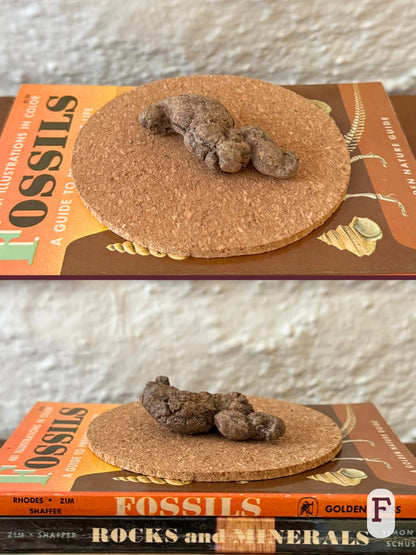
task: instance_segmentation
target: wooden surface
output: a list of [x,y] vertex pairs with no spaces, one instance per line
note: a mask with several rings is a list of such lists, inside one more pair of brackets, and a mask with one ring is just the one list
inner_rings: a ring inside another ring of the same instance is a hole
[[[416,155],[416,95],[395,95],[390,97],[393,106],[397,114],[399,120],[414,154]],[[14,99],[13,97],[0,97],[0,132],[1,132],[6,118]]]

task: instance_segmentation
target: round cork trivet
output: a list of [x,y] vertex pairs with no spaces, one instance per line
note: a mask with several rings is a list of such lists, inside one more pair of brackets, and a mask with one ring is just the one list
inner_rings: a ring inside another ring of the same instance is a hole
[[[308,100],[284,88],[261,81],[242,77],[209,75],[172,78],[143,85],[115,98],[93,115],[81,130],[74,147],[72,167],[76,187],[87,208],[103,224],[123,238],[153,250],[174,255],[212,258],[265,252],[279,248],[300,239],[325,222],[341,203],[349,183],[350,159],[344,139],[333,119]],[[138,124],[138,116],[145,107],[166,97],[189,93],[215,97],[230,111],[237,128],[250,125],[263,128],[282,149],[296,152],[300,160],[297,177],[286,180],[279,180],[262,174],[250,166],[234,174],[212,174],[206,165],[185,149],[182,136],[176,135],[152,135]]]
[[254,480],[277,478],[302,472],[316,467],[332,459],[340,450],[342,439],[338,426],[327,416],[310,408],[278,400],[254,397],[249,399],[256,410],[270,413],[282,418],[286,424],[286,433],[276,441],[266,442],[249,440],[239,442],[227,440],[218,433],[191,435],[182,435],[171,432],[152,418],[138,401],[121,405],[100,415],[90,423],[87,434],[90,449],[100,458],[106,462],[134,473],[170,479],[198,481],[204,482]]

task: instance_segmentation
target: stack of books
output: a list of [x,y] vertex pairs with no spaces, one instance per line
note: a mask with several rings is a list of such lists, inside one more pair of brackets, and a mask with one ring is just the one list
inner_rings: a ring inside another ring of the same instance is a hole
[[122,552],[193,552],[254,553],[258,552],[363,553],[410,553],[416,551],[416,459],[400,441],[371,403],[323,405],[311,407],[331,417],[340,426],[344,445],[333,460],[318,468],[296,475],[276,479],[247,482],[187,483],[131,473],[105,463],[89,450],[85,433],[93,418],[116,405],[73,403],[40,402],[34,406],[0,451],[0,544],[2,552],[85,553]]

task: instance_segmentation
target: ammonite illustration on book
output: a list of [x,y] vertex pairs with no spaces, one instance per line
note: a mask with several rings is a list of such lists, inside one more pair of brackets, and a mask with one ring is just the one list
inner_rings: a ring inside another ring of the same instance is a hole
[[318,467],[331,460],[340,450],[342,443],[342,435],[336,423],[329,417],[308,407],[274,399],[255,397],[248,398],[239,392],[224,393],[192,392],[180,390],[170,384],[167,377],[160,376],[153,381],[147,383],[141,396],[141,401],[121,405],[98,416],[89,425],[87,436],[90,448],[95,454],[106,462],[135,474],[127,479],[156,484],[182,485],[190,481],[205,482],[221,482],[262,480],[288,476]]

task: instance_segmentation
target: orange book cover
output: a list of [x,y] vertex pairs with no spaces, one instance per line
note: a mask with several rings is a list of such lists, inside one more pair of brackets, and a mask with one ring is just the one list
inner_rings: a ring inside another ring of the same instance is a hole
[[193,277],[245,276],[256,277],[308,277],[313,276],[336,277],[411,276],[416,274],[416,163],[387,95],[379,82],[335,85],[297,85],[288,88],[316,102],[334,118],[344,136],[350,152],[352,171],[348,192],[339,209],[324,225],[296,243],[269,253],[220,259],[203,259],[191,258],[181,261],[151,256],[130,255],[117,248],[124,240],[100,224],[86,209],[76,192],[71,171],[71,152],[80,128],[98,109],[116,96],[127,91],[130,87],[59,85],[22,85],[0,138],[0,276],[31,277],[35,276],[64,277]]
[[343,437],[342,451],[332,460],[319,468],[284,478],[248,482],[182,483],[138,475],[107,464],[98,458],[89,450],[86,439],[86,431],[93,418],[116,405],[75,403],[39,402],[31,410],[0,451],[0,514],[4,516],[37,516],[41,517],[70,516],[108,516],[132,518],[153,516],[168,517],[271,517],[366,519],[367,496],[376,488],[388,489],[395,496],[396,516],[401,519],[416,519],[416,459],[400,441],[371,403],[323,405],[312,406],[333,419],[340,427]]

